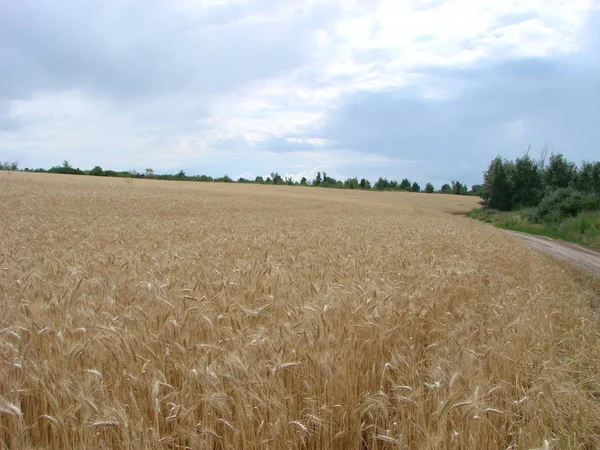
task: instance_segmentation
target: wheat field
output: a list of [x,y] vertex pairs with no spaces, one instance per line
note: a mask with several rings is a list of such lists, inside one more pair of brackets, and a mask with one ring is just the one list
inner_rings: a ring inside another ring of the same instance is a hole
[[293,187],[168,182],[0,172],[0,441],[6,449],[585,449],[600,448],[600,359],[597,281],[566,265],[530,250],[513,237],[484,224],[448,213],[464,212],[476,206],[476,199],[456,196],[362,192]]

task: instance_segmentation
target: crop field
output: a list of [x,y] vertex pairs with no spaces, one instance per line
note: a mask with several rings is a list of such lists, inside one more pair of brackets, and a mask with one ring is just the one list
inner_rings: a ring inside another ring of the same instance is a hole
[[15,449],[539,449],[592,449],[600,447],[600,358],[597,280],[525,247],[520,241],[493,227],[449,213],[465,212],[476,206],[477,198],[448,195],[362,192],[310,188],[159,181],[0,172],[0,448]]

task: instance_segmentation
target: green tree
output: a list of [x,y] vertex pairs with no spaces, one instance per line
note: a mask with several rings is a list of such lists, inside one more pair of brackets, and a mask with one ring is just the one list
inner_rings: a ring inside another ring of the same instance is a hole
[[512,191],[505,167],[505,163],[499,155],[490,164],[487,171],[484,174],[484,183],[482,191],[482,205],[487,208],[492,208],[505,211],[512,209]]
[[332,177],[328,176],[326,172],[324,172],[322,181],[321,185],[325,187],[343,187],[344,185],[342,181],[339,181]]
[[307,178],[303,176],[300,182],[300,185],[305,186],[309,183],[308,182]]
[[262,176],[257,176],[255,179],[255,183],[263,184],[264,182],[264,180]]
[[576,167],[574,163],[567,161],[565,157],[561,154],[552,154],[550,157],[549,162],[544,175],[545,184],[547,189],[551,191],[558,189],[570,187],[574,184],[576,176]]
[[315,186],[318,186],[322,184],[323,178],[321,176],[321,172],[318,172],[313,182],[314,187]]
[[434,193],[435,191],[435,189],[432,183],[428,182],[426,185],[424,192],[427,193]]
[[369,181],[364,178],[362,178],[359,183],[360,189],[370,189],[371,187],[370,181]]
[[587,193],[594,193],[594,163],[584,161],[581,166],[577,173],[576,178],[576,187],[579,191]]
[[542,173],[538,164],[527,154],[524,157],[516,159],[511,179],[511,189],[513,193],[512,204],[518,207],[532,207],[537,205],[543,196],[543,182]]
[[231,183],[235,181],[229,177],[228,174],[225,174],[225,175],[221,177],[216,179],[215,182],[218,182]]
[[384,178],[380,177],[379,178],[375,183],[374,186],[375,189],[382,191],[389,188],[390,184],[388,180]]
[[103,176],[104,174],[104,173],[103,169],[99,166],[95,166],[94,168],[90,170],[89,174],[93,176]]
[[[0,162],[0,170],[15,171],[19,170],[18,169],[18,163],[17,161],[10,163],[12,162],[5,161],[4,163]],[[28,169],[24,170],[27,171],[27,170]]]
[[283,184],[284,181],[280,174],[279,175],[276,171],[275,173],[271,173],[271,177],[272,181],[273,184],[278,185]]
[[357,189],[360,187],[358,179],[355,177],[353,178],[349,178],[344,181],[344,187],[350,189]]
[[452,194],[452,188],[449,183],[444,183],[446,184],[443,184],[438,192],[444,194]]
[[592,186],[593,192],[600,195],[600,162],[595,162],[593,167],[591,176],[592,178]]
[[483,189],[483,185],[477,184],[473,185],[472,184],[471,190],[469,193],[470,195],[477,196],[481,197],[481,194]]
[[416,182],[414,182],[411,187],[411,191],[414,192],[420,192],[421,190],[420,185]]
[[406,178],[400,182],[399,189],[405,191],[410,191],[412,185],[411,185],[410,181]]
[[72,167],[71,163],[67,160],[63,160],[63,162],[61,166],[55,166],[48,170],[49,173],[72,174],[76,174],[78,175],[83,174],[85,173],[78,168],[76,169]]
[[451,193],[455,195],[465,195],[468,193],[466,185],[465,185],[458,181],[452,181]]
[[154,169],[150,168],[146,168],[145,171],[144,176],[148,178],[153,178],[155,175]]

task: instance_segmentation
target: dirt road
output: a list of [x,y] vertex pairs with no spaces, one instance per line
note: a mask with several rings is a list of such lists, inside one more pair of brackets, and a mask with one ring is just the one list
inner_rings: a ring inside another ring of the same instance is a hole
[[593,250],[574,244],[556,240],[550,238],[507,230],[507,232],[517,236],[527,243],[531,247],[550,254],[556,257],[569,261],[583,269],[600,276],[600,252]]

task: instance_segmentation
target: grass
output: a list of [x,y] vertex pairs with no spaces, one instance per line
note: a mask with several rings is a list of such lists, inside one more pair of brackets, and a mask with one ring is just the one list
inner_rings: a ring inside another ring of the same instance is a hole
[[575,243],[593,248],[600,249],[600,211],[590,212],[584,212],[573,218],[564,219],[560,222],[538,223],[533,222],[529,217],[531,214],[531,210],[504,212],[493,210],[485,210],[481,208],[477,208],[467,214],[466,216],[489,223],[500,228],[543,236]]
[[313,449],[566,448],[579,449],[600,447],[600,354],[598,318],[590,308],[599,287],[575,269],[527,249],[517,239],[474,221],[441,213],[474,207],[461,197],[251,186],[153,182],[52,175],[16,174],[0,177],[0,440],[3,448],[236,449]]

